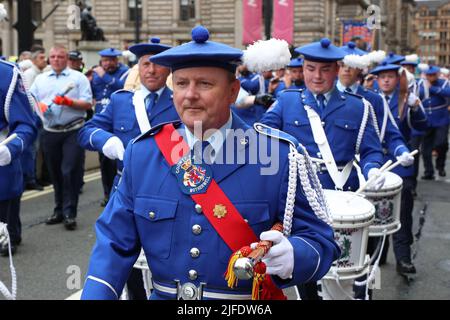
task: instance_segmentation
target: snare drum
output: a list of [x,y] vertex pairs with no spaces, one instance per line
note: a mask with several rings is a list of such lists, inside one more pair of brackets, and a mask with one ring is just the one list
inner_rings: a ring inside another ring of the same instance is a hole
[[386,229],[386,235],[392,234],[398,231],[401,228],[400,219],[401,193],[403,182],[401,177],[391,172],[386,172],[385,175],[386,179],[382,188],[378,190],[366,190],[363,192],[367,199],[372,202],[375,208],[375,219],[373,224],[369,228],[369,237],[382,236],[384,231]]
[[[368,272],[368,262],[366,255],[369,227],[373,222],[375,213],[375,209],[372,203],[364,198],[352,192],[348,192],[331,190],[323,190],[333,218],[333,226],[335,233],[335,240],[338,244],[341,250],[341,255],[339,259],[333,263],[332,269],[337,271],[339,275],[342,279],[354,279]],[[326,278],[332,278],[330,271]]]

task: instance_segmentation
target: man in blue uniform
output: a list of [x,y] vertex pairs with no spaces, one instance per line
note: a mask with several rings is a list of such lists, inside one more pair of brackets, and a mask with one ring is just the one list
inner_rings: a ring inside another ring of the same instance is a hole
[[293,58],[287,66],[288,72],[284,74],[283,80],[280,81],[278,86],[275,89],[273,93],[277,97],[283,90],[288,89],[305,89],[305,86],[303,72],[303,58]]
[[[331,228],[313,213],[302,191],[295,191],[290,236],[285,236],[279,231],[262,232],[270,229],[276,222],[284,220],[288,175],[288,144],[256,133],[230,111],[230,106],[236,99],[240,86],[235,76],[236,63],[242,58],[242,51],[219,43],[208,41],[209,33],[204,27],[198,26],[192,30],[193,41],[151,57],[151,61],[171,68],[173,73],[174,103],[182,121],[153,128],[128,146],[124,159],[124,172],[117,190],[96,225],[97,241],[92,254],[82,299],[117,299],[142,244],[152,273],[154,289],[150,299],[251,299],[252,281],[240,280],[235,290],[229,289],[223,275],[233,252],[259,238],[273,240],[274,244],[265,257],[268,274],[272,275],[271,293],[280,292],[274,283],[281,288],[323,277],[339,254]],[[280,168],[271,174],[262,175],[258,141],[244,137],[235,140],[236,130],[253,132],[255,139],[282,142],[271,159],[280,164]],[[257,157],[252,165],[249,161],[249,152]]]
[[[116,91],[123,88],[129,68],[118,61],[118,56],[122,55],[121,51],[112,48],[108,48],[97,52],[100,56],[100,65],[93,69],[93,75],[91,83],[92,90],[95,101],[95,114],[102,113],[105,107],[109,104],[111,95]],[[110,191],[111,191],[116,173],[116,166],[115,162],[107,157],[106,158],[102,152],[99,152],[99,158],[104,196],[101,205],[105,206],[109,198]]]
[[[415,94],[411,92],[405,101],[399,101],[399,85],[400,77],[398,73],[400,65],[388,64],[384,62],[369,73],[377,75],[378,86],[380,91],[388,105],[391,113],[396,123],[406,142],[410,140],[412,127],[416,130],[425,130],[427,126],[427,118],[423,110],[420,106],[420,102]],[[395,149],[401,156],[396,158],[404,162],[402,166],[396,167],[393,172],[402,177],[403,185],[401,197],[400,218],[401,226],[400,230],[393,235],[393,239],[394,251],[397,262],[397,271],[401,274],[415,274],[416,270],[411,260],[411,246],[413,242],[412,227],[412,214],[414,202],[412,191],[414,187],[413,180],[414,169],[412,165],[413,159],[410,162],[406,153],[408,150],[406,146],[400,144]],[[385,154],[385,161],[391,160],[395,161],[395,153],[390,152]],[[409,166],[405,166],[409,160]],[[387,249],[388,242],[385,246]]]
[[435,166],[440,177],[446,177],[445,166],[446,156],[448,149],[448,137],[449,120],[448,109],[450,94],[450,85],[448,81],[443,79],[439,79],[439,74],[440,68],[436,66],[430,66],[426,73],[426,81],[421,82],[419,88],[419,96],[422,102],[428,117],[429,127],[424,137],[422,151],[424,166],[424,174],[421,179],[430,180],[434,180],[434,168],[432,160],[432,153],[433,149],[437,151],[437,157]]
[[[335,86],[335,80],[338,75],[339,67],[337,62],[343,59],[346,54],[343,50],[332,45],[329,39],[325,38],[318,42],[295,49],[304,56],[304,71],[306,90],[287,90],[280,94],[277,100],[260,121],[274,128],[280,129],[296,137],[307,149],[311,156],[324,159],[326,164],[333,163],[332,167],[322,166],[319,175],[323,188],[355,191],[359,186],[357,173],[352,164],[356,153],[360,155],[360,166],[365,177],[378,175],[378,169],[382,163],[382,155],[380,142],[372,123],[368,117],[363,117],[365,110],[365,106],[361,97],[350,93],[340,93]],[[320,135],[320,130],[324,130],[330,147],[319,148],[315,134]],[[308,119],[316,119],[317,114],[320,118],[320,128],[313,127],[315,122]],[[382,185],[382,175],[377,182],[377,186]]]
[[[311,156],[324,160],[324,164],[320,164],[318,175],[323,187],[329,189],[356,191],[360,185],[357,172],[353,165],[355,155],[360,155],[360,167],[366,179],[376,174],[375,188],[380,188],[384,182],[384,177],[378,172],[383,159],[379,138],[370,119],[368,107],[363,101],[361,97],[348,92],[342,93],[337,90],[335,83],[339,70],[338,61],[342,60],[347,53],[343,50],[332,45],[329,39],[324,38],[320,41],[295,49],[299,53],[304,57],[303,66],[306,90],[286,90],[279,95],[276,102],[263,117],[262,122],[270,126],[284,131],[294,136],[304,145]],[[312,282],[298,288],[303,299],[318,299],[316,283]]]
[[[121,89],[112,95],[109,103],[102,113],[98,113],[80,130],[78,140],[81,146],[86,149],[100,152],[110,159],[116,162],[118,171],[111,192],[114,192],[122,172],[124,150],[130,141],[140,134],[146,132],[152,127],[161,123],[178,120],[178,115],[173,105],[172,92],[166,85],[167,78],[170,73],[170,69],[152,63],[149,59],[152,55],[162,52],[171,47],[160,43],[160,39],[155,37],[148,43],[137,44],[130,47],[130,51],[137,56],[141,88],[134,92]],[[141,271],[133,269],[131,277],[136,281],[129,280],[127,284],[128,292],[130,299],[142,299],[142,291],[145,300],[146,298],[143,289]]]
[[[7,224],[8,232],[10,236],[11,246],[11,253],[14,254],[21,241],[20,200],[23,190],[23,177],[20,160],[20,156],[27,146],[31,145],[36,137],[37,133],[33,111],[18,69],[12,64],[0,60],[0,73],[2,76],[0,79],[0,221]],[[8,243],[0,243],[0,255],[5,256],[9,255],[8,247]],[[16,138],[8,142],[1,143],[12,134],[17,134]]]

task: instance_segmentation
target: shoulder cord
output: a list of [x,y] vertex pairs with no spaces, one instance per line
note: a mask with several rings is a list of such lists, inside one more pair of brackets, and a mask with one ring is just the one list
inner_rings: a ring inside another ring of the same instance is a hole
[[297,169],[300,181],[306,197],[315,215],[332,227],[332,217],[327,203],[324,196],[322,187],[313,166],[310,158],[307,153],[306,149],[300,145],[305,155],[300,154],[291,144],[290,148],[289,159],[289,171],[288,188],[285,211],[283,225],[283,232],[285,236],[289,236],[291,232],[297,185]]
[[4,284],[4,283],[0,281],[0,292],[4,295],[6,299],[11,300],[16,300],[17,288],[17,279],[15,267],[14,268],[11,251],[11,246],[10,239],[6,224],[0,222],[0,243],[8,243],[9,255],[11,275],[12,282],[11,293]]
[[369,109],[370,113],[371,114],[374,128],[377,134],[380,139],[380,141],[382,141],[381,137],[381,133],[379,128],[376,114],[372,104],[370,102],[363,98],[364,105],[366,102]]
[[360,148],[361,143],[364,135],[368,120],[369,114],[369,110],[368,101],[364,99],[363,98],[364,108],[364,112],[362,120],[356,143],[355,154],[355,155],[359,154]]
[[19,73],[18,69],[14,67],[13,70],[13,74],[10,85],[8,89],[7,94],[5,100],[4,110],[6,121],[9,122],[9,111],[12,97],[14,92],[18,77]]

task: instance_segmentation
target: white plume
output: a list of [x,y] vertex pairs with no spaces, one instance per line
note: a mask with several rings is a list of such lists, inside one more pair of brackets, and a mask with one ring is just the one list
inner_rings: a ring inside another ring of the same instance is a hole
[[249,46],[244,51],[243,62],[247,67],[249,71],[256,72],[260,72],[280,69],[286,67],[290,62],[291,55],[288,44],[285,40],[281,40],[272,38],[268,40],[260,40]]
[[369,53],[367,58],[369,59],[370,63],[378,64],[386,58],[386,52],[382,50],[377,50],[379,51],[373,51]]
[[346,65],[350,67],[359,69],[363,70],[369,66],[370,62],[366,55],[362,56],[357,55],[353,54],[351,54],[344,57],[343,62]]
[[418,66],[418,67],[421,72],[425,72],[429,69],[429,65],[424,63],[420,63]]
[[405,58],[405,60],[403,61],[413,63],[417,63],[419,58],[417,54],[412,54],[410,55],[406,55]]
[[126,58],[127,60],[132,61],[132,62],[136,60],[136,55],[131,52],[132,51],[126,50],[122,52],[122,56]]
[[4,20],[7,16],[7,12],[3,4],[1,2],[0,5],[0,22]]
[[20,70],[23,72],[32,67],[33,65],[32,61],[29,59],[25,59],[27,60],[24,60],[18,63]]
[[445,75],[449,75],[450,71],[449,69],[445,68],[441,68],[440,70],[441,74]]

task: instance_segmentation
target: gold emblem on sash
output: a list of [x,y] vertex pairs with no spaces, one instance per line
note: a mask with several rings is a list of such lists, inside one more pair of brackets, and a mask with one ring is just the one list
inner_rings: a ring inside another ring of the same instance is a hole
[[214,214],[214,216],[220,219],[226,216],[227,212],[226,207],[224,205],[220,204],[216,204],[213,210]]

